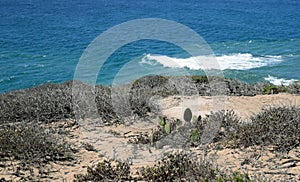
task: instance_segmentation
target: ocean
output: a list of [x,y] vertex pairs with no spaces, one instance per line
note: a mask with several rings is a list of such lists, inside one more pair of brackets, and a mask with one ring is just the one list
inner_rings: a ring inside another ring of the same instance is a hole
[[[38,0],[0,0],[0,94],[14,90],[28,88],[50,82],[61,83],[73,79],[75,70],[82,53],[95,38],[104,32],[115,26],[128,21],[145,18],[159,18],[174,21],[186,26],[198,33],[208,44],[214,53],[222,71],[225,77],[237,79],[248,83],[261,82],[267,81],[278,85],[300,80],[300,0],[196,0],[192,1],[180,0],[153,1],[145,0],[101,0],[87,1],[75,0],[71,1],[63,0],[44,1]],[[154,74],[170,75],[187,74],[205,74],[201,68],[193,63],[193,58],[181,48],[170,43],[154,40],[140,40],[128,44],[116,50],[105,62],[97,76],[97,84],[109,85],[115,83],[125,83],[133,80],[143,75]]]

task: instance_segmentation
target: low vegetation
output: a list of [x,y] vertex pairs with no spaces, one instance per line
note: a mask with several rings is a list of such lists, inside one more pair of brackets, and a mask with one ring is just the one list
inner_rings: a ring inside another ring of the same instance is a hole
[[117,161],[111,160],[104,160],[103,162],[99,162],[95,167],[88,167],[87,170],[87,174],[79,174],[75,175],[75,182],[79,182],[98,181],[129,181],[133,179],[135,179],[134,178],[130,176],[130,166],[128,163],[124,162]]
[[190,154],[192,153],[176,152],[178,153],[171,153],[167,154],[159,161],[155,165],[151,167],[150,166],[141,168],[137,176],[132,176],[130,173],[130,164],[123,162],[111,160],[107,160],[100,162],[94,167],[89,167],[86,174],[75,175],[75,180],[73,180],[77,182],[96,181],[138,181],[136,180],[145,181],[161,182],[170,181],[216,181],[220,182],[224,181],[247,182],[251,181],[247,174],[242,174],[238,172],[234,172],[231,174],[227,174],[220,172],[217,168],[207,161],[199,160]]
[[176,181],[174,180],[181,181],[183,180],[188,181],[205,181],[203,180],[210,181],[218,179],[224,177],[224,175],[219,173],[218,170],[206,161],[200,161],[191,156],[186,153],[176,153],[174,154],[168,154],[164,157],[156,164],[152,167],[146,167],[141,170],[141,175],[144,180],[149,181]]
[[[0,95],[0,161],[2,165],[9,161],[18,161],[18,170],[25,166],[42,166],[57,161],[70,161],[75,159],[73,154],[77,151],[65,140],[63,135],[57,133],[55,128],[44,128],[45,124],[76,117],[74,108],[81,104],[72,102],[72,82],[67,82],[63,84],[47,84],[34,88],[12,92]],[[183,114],[184,121],[169,118],[159,115],[156,129],[149,133],[142,133],[134,138],[129,138],[129,143],[146,144],[154,147],[161,148],[165,145],[174,145],[179,143],[181,147],[194,147],[207,142],[218,142],[224,146],[236,148],[254,146],[272,146],[277,152],[288,152],[300,145],[300,108],[295,106],[267,107],[259,113],[252,116],[249,122],[242,122],[233,111],[224,111],[213,112],[203,117],[195,115],[187,108]],[[214,95],[213,89],[219,81],[225,82],[224,94],[233,95],[275,94],[281,92],[300,94],[300,83],[296,82],[288,86],[276,86],[269,84],[259,84],[249,85],[236,80],[217,78],[209,78],[202,76],[178,77],[148,76],[137,80],[131,85],[127,85],[116,90],[108,86],[98,86],[94,87],[78,82],[78,85],[88,89],[94,89],[96,106],[99,116],[105,124],[125,123],[124,119],[128,116],[146,117],[149,113],[156,114],[158,109],[156,103],[152,101],[153,96],[163,97],[176,94],[185,94]],[[145,167],[140,171],[138,176],[130,176],[130,163],[108,160],[101,162],[96,167],[89,167],[86,174],[79,174],[75,176],[75,181],[118,181],[135,180],[160,181],[250,181],[249,177],[245,174],[238,173],[224,174],[208,161],[199,161],[187,153],[166,154],[155,166]],[[82,143],[82,147],[89,151],[97,151],[93,146],[87,143]],[[83,117],[86,110],[79,110],[77,114]],[[207,131],[214,131],[212,136],[208,135]],[[182,87],[177,87],[182,83],[187,84]],[[82,97],[84,93],[79,93],[78,97]],[[212,89],[208,86],[212,82]],[[87,107],[83,109],[91,109]]]
[[[85,100],[72,100],[73,97],[80,98],[85,98],[86,94],[94,94],[96,107],[97,107],[97,117],[100,117],[103,123],[107,125],[123,122],[125,117],[129,115],[135,115],[143,117],[148,113],[153,111],[156,109],[154,105],[150,105],[150,97],[146,91],[131,89],[128,98],[124,98],[122,93],[118,93],[120,97],[116,97],[112,101],[112,91],[111,87],[105,86],[97,86],[94,88],[86,84],[76,81],[76,89],[82,89],[82,91],[76,95],[72,96],[72,86],[73,82],[70,81],[63,84],[47,84],[33,88],[11,92],[4,94],[0,94],[0,123],[23,122],[33,122],[31,121],[49,123],[71,118],[79,119],[80,118],[87,118],[93,116],[94,113],[90,114],[92,104],[85,103]],[[119,108],[127,114],[118,114],[116,108]]]
[[288,87],[281,85],[282,86],[270,85],[268,84],[263,87],[262,88],[262,93],[265,94],[271,94],[286,93],[291,92],[291,91]]
[[138,143],[145,144],[149,143],[152,145],[168,138],[169,141],[166,144],[172,145],[172,136],[178,135],[184,139],[181,146],[197,146],[201,143],[212,142],[220,142],[227,146],[236,147],[247,147],[256,145],[263,146],[274,146],[277,151],[285,152],[300,146],[300,108],[295,106],[283,106],[279,107],[274,107],[266,108],[259,113],[251,117],[251,121],[245,122],[241,121],[233,111],[226,111],[224,110],[212,113],[203,118],[200,116],[193,116],[188,108],[184,114],[186,120],[184,125],[182,125],[183,121],[171,120],[165,117],[159,117],[157,130],[151,133],[142,134],[130,140],[130,143]]
[[74,159],[73,155],[74,151],[69,143],[67,143],[62,135],[56,135],[56,132],[48,129],[46,130],[36,124],[31,123],[27,124],[21,123],[23,124],[2,125],[0,129],[0,161],[4,162],[8,160],[15,160],[20,161],[25,164],[34,165],[41,165],[47,163],[51,161],[65,161]]
[[231,133],[227,140],[233,143],[231,145],[238,147],[243,146],[245,147],[257,145],[264,146],[274,146],[277,151],[285,152],[295,148],[300,145],[300,108],[295,106],[283,106],[281,107],[273,107],[267,108],[252,117],[250,123],[241,124],[236,132]]
[[[222,140],[231,135],[231,133],[236,132],[239,128],[239,124],[240,120],[232,110],[228,111],[223,110],[206,115],[203,119],[201,116],[193,116],[191,111],[188,107],[184,112],[184,116],[185,122],[178,119],[173,120],[168,118],[164,116],[159,116],[158,119],[157,129],[150,133],[145,133],[130,139],[129,142],[130,143],[150,144],[155,146],[155,142],[156,143],[167,138],[171,135],[176,135],[184,139],[180,146],[198,146],[202,141],[202,143],[209,140],[209,142],[217,142]],[[168,141],[167,144],[172,144],[172,141]],[[171,138],[166,140],[173,140],[172,136]],[[207,135],[213,133],[213,136]],[[211,137],[205,139],[202,137]]]
[[[118,88],[100,85],[93,87],[78,81],[71,81],[61,84],[48,83],[37,87],[28,89],[15,91],[3,94],[0,94],[0,123],[9,122],[23,122],[40,121],[46,123],[71,118],[75,118],[75,115],[84,118],[89,117],[90,105],[83,100],[74,101],[74,97],[83,98],[89,93],[84,91],[90,91],[95,97],[95,101],[98,112],[98,116],[100,116],[105,124],[110,124],[124,122],[125,117],[133,115],[143,117],[149,113],[157,111],[157,105],[150,99],[154,96],[164,97],[175,94],[184,95],[193,95],[197,94],[207,96],[219,94],[232,95],[240,95],[251,96],[259,94],[268,94],[282,92],[300,94],[300,83],[296,82],[288,86],[276,86],[264,83],[247,84],[237,80],[216,77],[196,76],[179,76],[175,77],[153,76],[145,76],[135,81],[131,84],[125,85]],[[82,89],[83,91],[72,97],[72,87],[76,89]],[[76,108],[81,105],[86,107]],[[222,83],[222,89],[219,87]]]
[[296,81],[298,82],[293,82],[293,83],[285,87],[287,88],[289,93],[296,94],[300,94],[300,81]]

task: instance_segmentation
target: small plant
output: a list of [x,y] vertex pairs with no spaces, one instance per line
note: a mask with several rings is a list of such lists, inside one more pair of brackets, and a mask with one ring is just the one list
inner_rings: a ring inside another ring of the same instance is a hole
[[[232,133],[233,133],[239,129],[239,122],[240,120],[234,112],[233,110],[220,110],[222,111],[213,112],[205,117],[200,123],[199,121],[197,126],[199,133],[201,133],[202,134],[204,130],[213,130],[213,131],[217,130],[217,131],[213,137],[212,135],[212,142],[216,142],[220,141],[224,139]],[[218,123],[220,123],[219,127]],[[219,128],[214,128],[217,127]]]
[[236,182],[251,182],[250,178],[249,178],[248,174],[243,174],[238,172],[234,172],[232,176],[230,177],[231,179],[229,180]]
[[243,174],[239,172],[236,171],[231,174],[226,176],[218,176],[216,180],[214,181],[221,182],[225,182],[229,181],[238,182],[253,182],[255,181],[251,180],[248,174]]
[[149,139],[150,137],[150,142],[151,146],[153,146],[155,141],[154,142],[155,137],[154,139],[154,135],[155,134],[151,133]]
[[99,162],[96,167],[92,168],[93,167],[88,167],[87,170],[87,174],[83,175],[84,174],[79,174],[75,175],[75,182],[79,182],[98,181],[125,181],[134,179],[130,176],[130,166],[128,163],[124,162],[117,161],[111,160],[104,160],[103,162]]
[[283,85],[279,86],[277,86],[278,91],[279,93],[283,92],[290,93],[291,92],[288,87],[287,87]]
[[193,115],[191,122],[193,123],[193,124],[197,122],[198,118],[197,116]]
[[81,142],[81,146],[88,151],[93,151],[97,152],[97,148],[96,150],[95,147],[89,143],[85,142]]
[[170,134],[171,132],[171,124],[170,123],[166,123],[164,127],[164,130],[166,134]]
[[197,129],[193,129],[191,134],[190,138],[192,142],[195,142],[199,141],[199,134]]
[[187,108],[184,112],[184,119],[186,122],[190,122],[192,118],[192,113],[191,109]]
[[290,89],[290,88],[292,84],[288,86],[286,86],[282,85],[278,86],[270,84],[266,85],[264,85],[261,89],[262,93],[265,94],[276,94],[284,92],[289,93],[293,93]]
[[177,127],[179,127],[183,124],[182,120],[178,119],[176,119],[174,123]]
[[261,90],[263,94],[278,94],[279,93],[278,88],[277,86],[273,85],[266,85],[261,89],[263,90]]
[[141,133],[138,135],[134,137],[129,139],[128,142],[128,143],[135,144],[146,144],[150,143],[152,144],[157,140],[157,136],[155,131],[154,133],[153,133],[149,135],[146,133]]
[[296,81],[286,87],[289,93],[296,94],[300,94],[300,81]]
[[169,123],[171,122],[166,120],[168,119],[164,116],[158,116],[158,122],[159,126],[160,126],[162,127],[165,134],[170,134],[174,125],[173,123]]
[[165,126],[166,122],[166,117],[162,116],[158,116],[158,124],[161,126]]
[[194,76],[191,76],[192,80],[196,83],[208,83],[208,79],[207,76],[196,75],[192,75]]

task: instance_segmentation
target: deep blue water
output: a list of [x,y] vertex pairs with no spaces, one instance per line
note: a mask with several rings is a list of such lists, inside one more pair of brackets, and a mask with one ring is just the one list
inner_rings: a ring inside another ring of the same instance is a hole
[[[84,1],[75,0],[71,1],[63,0],[46,1],[36,0],[0,0],[0,93],[6,92],[17,89],[27,88],[49,82],[62,82],[73,79],[74,72],[81,55],[87,46],[99,35],[110,28],[126,21],[143,18],[161,18],[175,21],[191,28],[206,40],[223,66],[223,71],[226,77],[236,78],[247,82],[268,81],[278,84],[282,83],[286,84],[293,80],[300,80],[300,0],[214,0],[210,1],[204,0],[191,1],[173,0],[159,1],[141,0],[137,1],[129,0],[106,0]],[[194,74],[204,73],[190,65],[183,68],[169,67],[160,60],[161,56],[167,56],[170,61],[179,62],[177,61],[189,62],[188,56],[182,49],[169,43],[150,40],[146,40],[131,43],[119,49],[106,61],[99,74],[97,84],[110,84],[117,74],[121,81],[128,81],[139,76],[138,72],[142,69],[148,69],[149,73],[168,74],[183,72]],[[127,65],[126,70],[123,65]]]

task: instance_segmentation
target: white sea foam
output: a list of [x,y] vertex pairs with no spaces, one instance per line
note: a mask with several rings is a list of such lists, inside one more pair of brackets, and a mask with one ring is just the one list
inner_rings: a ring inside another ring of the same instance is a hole
[[246,70],[254,68],[258,68],[283,61],[281,56],[254,56],[251,54],[243,54],[239,53],[237,54],[223,55],[214,57],[212,56],[201,56],[185,58],[175,58],[162,55],[151,55],[149,54],[145,55],[140,63],[143,63],[153,65],[153,61],[161,64],[165,67],[176,68],[183,68],[185,67],[193,70],[206,69],[219,69],[223,70],[227,69],[240,70]]
[[9,76],[11,77],[7,77],[0,79],[0,84],[2,82],[9,81],[15,78],[15,76]]
[[37,63],[35,64],[25,64],[21,65],[25,68],[30,67],[44,67],[45,65]]
[[44,65],[42,64],[35,64],[36,67],[44,67]]
[[275,85],[288,85],[296,81],[299,81],[295,79],[286,80],[288,79],[279,78],[272,76],[268,75],[268,77],[264,78],[265,80],[270,82],[271,83]]

